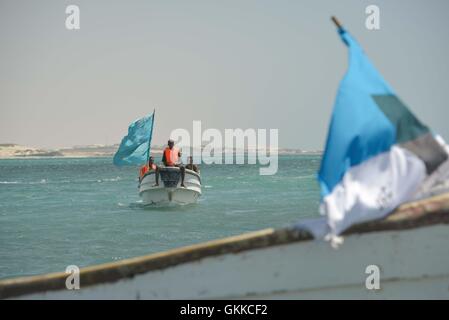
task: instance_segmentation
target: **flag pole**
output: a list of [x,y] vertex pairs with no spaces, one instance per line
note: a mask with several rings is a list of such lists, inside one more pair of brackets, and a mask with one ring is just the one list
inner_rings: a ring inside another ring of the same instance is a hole
[[343,28],[343,27],[339,20],[334,16],[332,16],[331,19],[332,21],[339,30],[342,30]]
[[150,156],[151,142],[152,138],[152,134],[154,127],[155,110],[155,107],[153,111],[152,121],[151,132],[149,142],[147,158],[147,164],[149,161]]

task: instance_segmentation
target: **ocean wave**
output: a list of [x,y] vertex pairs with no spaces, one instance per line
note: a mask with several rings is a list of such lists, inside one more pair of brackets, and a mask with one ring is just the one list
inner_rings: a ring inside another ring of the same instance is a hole
[[121,180],[121,177],[117,176],[116,178],[111,178],[99,179],[95,181],[99,183],[106,182],[116,182]]
[[309,174],[311,175],[298,176],[295,178],[300,179],[313,179],[317,176],[314,174]]
[[39,181],[30,182],[14,181],[0,181],[0,184],[26,184],[30,185],[37,184],[42,184],[47,183],[47,181],[46,179],[42,179]]
[[142,200],[137,200],[137,201],[129,203],[118,202],[117,205],[120,207],[125,208],[136,209],[143,208],[145,207]]
[[45,184],[47,183],[47,179],[41,179],[40,181],[30,182],[25,182],[22,184],[27,184],[31,185],[38,184]]

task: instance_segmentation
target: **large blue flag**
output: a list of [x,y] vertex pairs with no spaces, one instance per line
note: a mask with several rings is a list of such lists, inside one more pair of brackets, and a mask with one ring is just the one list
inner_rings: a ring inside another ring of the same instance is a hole
[[402,203],[413,198],[420,185],[448,158],[447,153],[435,139],[429,128],[418,120],[398,97],[369,60],[359,45],[345,29],[339,27],[339,34],[349,50],[349,69],[340,84],[335,103],[325,149],[318,177],[321,189],[321,212],[325,215],[330,235],[337,235],[355,223],[383,217]]
[[140,165],[145,163],[148,159],[150,152],[151,143],[154,120],[154,111],[153,113],[135,121],[128,127],[128,135],[123,138],[119,147],[119,148],[114,156],[113,161],[114,165],[120,166],[127,165]]

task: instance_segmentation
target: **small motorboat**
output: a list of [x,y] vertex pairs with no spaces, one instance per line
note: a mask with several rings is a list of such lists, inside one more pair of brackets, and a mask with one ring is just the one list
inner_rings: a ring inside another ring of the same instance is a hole
[[170,203],[181,204],[187,204],[196,203],[198,198],[201,196],[201,180],[200,175],[196,172],[185,168],[185,178],[184,183],[185,187],[181,187],[181,170],[177,167],[165,167],[161,166],[159,169],[159,185],[155,187],[156,179],[156,171],[151,171],[145,174],[142,178],[139,185],[139,194],[141,197],[144,205],[155,204],[166,204]]

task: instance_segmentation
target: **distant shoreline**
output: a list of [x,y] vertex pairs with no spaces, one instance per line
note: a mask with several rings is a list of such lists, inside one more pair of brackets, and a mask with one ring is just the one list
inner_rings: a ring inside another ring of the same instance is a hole
[[[66,148],[50,150],[23,146],[9,143],[10,144],[0,144],[0,159],[33,159],[56,158],[89,158],[112,157],[115,153],[119,145],[101,145],[79,146],[71,148]],[[286,148],[277,150],[279,155],[321,155],[322,151],[305,151],[298,149],[288,149]],[[161,155],[163,151],[163,147],[159,146],[152,147],[151,153],[155,155]],[[245,153],[249,152],[245,149]]]

